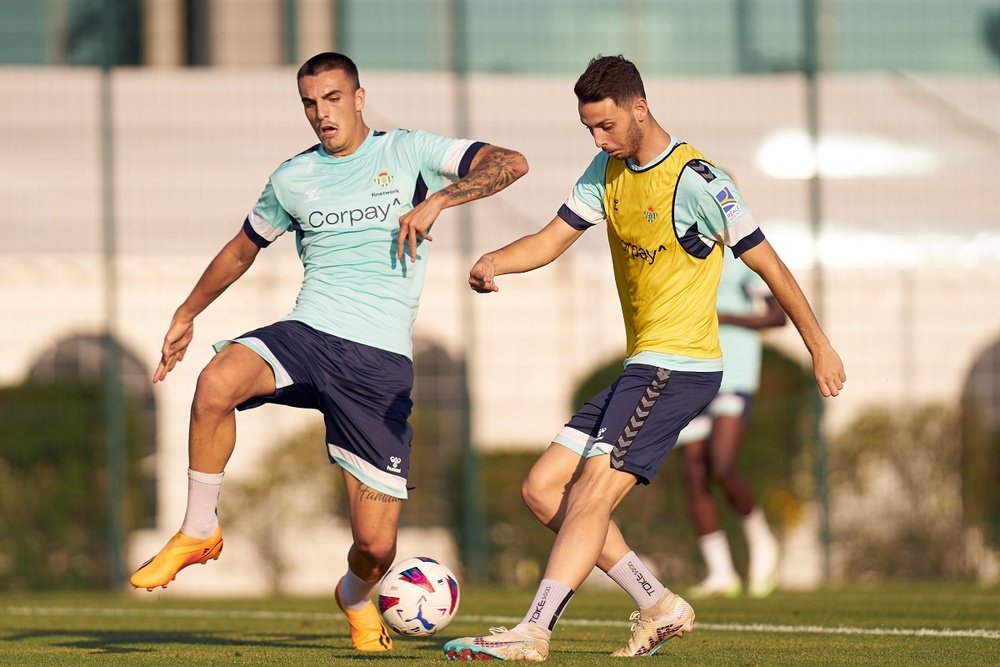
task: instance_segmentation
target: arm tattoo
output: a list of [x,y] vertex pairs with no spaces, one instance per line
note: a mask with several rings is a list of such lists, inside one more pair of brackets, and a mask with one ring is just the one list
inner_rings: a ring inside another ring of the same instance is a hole
[[401,499],[376,490],[364,484],[361,484],[359,489],[360,499],[366,501],[389,503],[401,502]]
[[505,188],[519,178],[520,174],[516,166],[518,162],[522,159],[519,153],[494,146],[490,146],[480,162],[463,178],[444,189],[441,193],[457,203],[462,203],[491,195]]

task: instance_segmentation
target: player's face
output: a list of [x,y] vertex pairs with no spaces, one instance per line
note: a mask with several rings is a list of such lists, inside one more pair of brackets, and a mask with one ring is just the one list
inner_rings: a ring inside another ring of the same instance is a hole
[[364,140],[367,132],[361,114],[364,106],[365,94],[363,87],[355,89],[352,81],[343,70],[335,69],[302,78],[297,82],[306,117],[327,153],[339,157],[353,153]]
[[620,107],[610,97],[600,101],[579,104],[580,121],[589,129],[596,146],[614,158],[623,160],[635,157],[639,149],[643,137],[635,105]]

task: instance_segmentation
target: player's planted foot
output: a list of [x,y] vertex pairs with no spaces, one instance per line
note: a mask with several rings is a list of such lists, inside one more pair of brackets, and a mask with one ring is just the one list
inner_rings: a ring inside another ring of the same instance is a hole
[[715,597],[734,598],[739,597],[743,591],[743,587],[741,581],[736,577],[729,578],[711,577],[711,576],[686,591],[686,595],[693,599],[702,599]]
[[445,656],[448,660],[462,661],[485,660],[504,660],[538,662],[544,661],[548,654],[550,637],[544,629],[528,624],[520,624],[509,631],[505,627],[490,628],[490,636],[460,638],[447,642],[443,648]]
[[747,592],[751,597],[760,598],[766,597],[774,591],[778,584],[778,568],[780,560],[780,550],[775,542],[766,548],[758,549],[757,553],[752,553],[748,576]]
[[682,637],[686,633],[694,631],[695,612],[688,602],[672,592],[667,592],[658,603],[647,609],[633,612],[629,619],[634,622],[631,629],[632,634],[625,646],[611,654],[615,657],[635,657],[652,655],[668,640],[674,637]]
[[205,539],[192,537],[179,532],[172,537],[160,552],[137,569],[130,578],[131,585],[136,588],[145,588],[150,591],[157,587],[167,587],[181,569],[193,564],[199,563],[203,564],[210,560],[218,559],[223,546],[221,527],[217,527],[213,534]]
[[383,652],[392,650],[393,642],[373,602],[370,599],[363,609],[356,611],[345,608],[340,599],[339,592],[340,584],[339,580],[335,590],[335,599],[338,606],[344,613],[348,621],[353,645],[356,650],[367,652]]

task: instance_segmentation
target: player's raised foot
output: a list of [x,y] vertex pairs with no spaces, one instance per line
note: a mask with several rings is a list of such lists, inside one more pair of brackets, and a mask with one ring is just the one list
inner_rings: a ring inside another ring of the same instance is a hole
[[760,550],[756,553],[752,553],[748,576],[747,591],[748,595],[755,598],[763,598],[769,596],[778,586],[778,570],[780,558],[780,550],[776,543],[769,548]]
[[547,658],[549,648],[550,636],[544,629],[530,624],[520,624],[509,630],[503,627],[491,628],[488,636],[460,638],[447,642],[443,648],[445,656],[448,660],[463,661],[497,660],[540,662]]
[[694,632],[695,611],[686,600],[671,592],[667,592],[656,604],[649,608],[633,612],[629,619],[633,622],[631,629],[632,634],[625,646],[611,654],[615,657],[638,657],[652,655],[665,643],[673,637],[683,637],[685,633]]
[[339,580],[335,590],[335,599],[338,606],[344,613],[348,621],[350,629],[352,644],[356,650],[366,652],[384,652],[392,650],[393,642],[373,602],[369,600],[364,608],[357,611],[345,608],[340,599],[339,592],[340,583]]
[[743,586],[738,577],[725,578],[713,577],[710,576],[698,584],[688,589],[685,593],[690,599],[701,599],[722,597],[723,598],[735,598],[740,596],[743,591]]
[[160,551],[136,570],[130,578],[131,585],[136,588],[145,588],[150,591],[157,587],[166,587],[176,576],[180,570],[190,565],[198,563],[203,564],[210,560],[217,559],[223,547],[223,540],[221,528],[217,527],[213,534],[207,538],[191,537],[180,532],[176,533]]

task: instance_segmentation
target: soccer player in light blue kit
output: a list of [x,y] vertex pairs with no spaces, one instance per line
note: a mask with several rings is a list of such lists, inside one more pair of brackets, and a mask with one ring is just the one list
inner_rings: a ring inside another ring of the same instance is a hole
[[240,230],[216,256],[171,320],[153,382],[161,382],[182,358],[193,337],[193,319],[250,267],[260,250],[291,230],[304,268],[304,278],[293,311],[279,322],[216,344],[217,353],[200,374],[192,406],[189,439],[189,488],[187,510],[180,531],[130,578],[136,588],[164,587],[186,566],[218,558],[223,542],[216,511],[224,469],[235,448],[235,410],[273,403],[320,410],[324,414],[329,458],[340,466],[347,492],[354,543],[348,553],[348,569],[336,587],[336,601],[349,620],[353,646],[360,651],[389,651],[393,645],[368,594],[395,557],[397,528],[406,488],[412,430],[408,422],[412,384],[411,333],[421,291],[431,238],[428,232],[443,209],[497,193],[528,172],[523,155],[504,148],[417,131],[373,131],[363,120],[365,97],[354,62],[340,53],[322,53],[304,62],[296,77],[306,117],[321,142],[284,162],[274,172]]
[[735,465],[746,431],[754,397],[759,386],[762,351],[760,329],[783,326],[788,318],[759,275],[730,253],[725,253],[716,306],[719,322],[719,338],[724,357],[724,369],[719,392],[702,414],[693,419],[679,434],[677,444],[681,449],[683,475],[689,510],[707,569],[707,577],[687,592],[689,597],[700,598],[715,596],[733,597],[742,593],[743,585],[734,566],[726,535],[720,526],[717,504],[710,489],[713,483],[721,487],[729,504],[739,513],[749,549],[747,592],[754,597],[765,597],[773,591],[777,583],[778,545],[760,507],[755,501],[751,484]]

